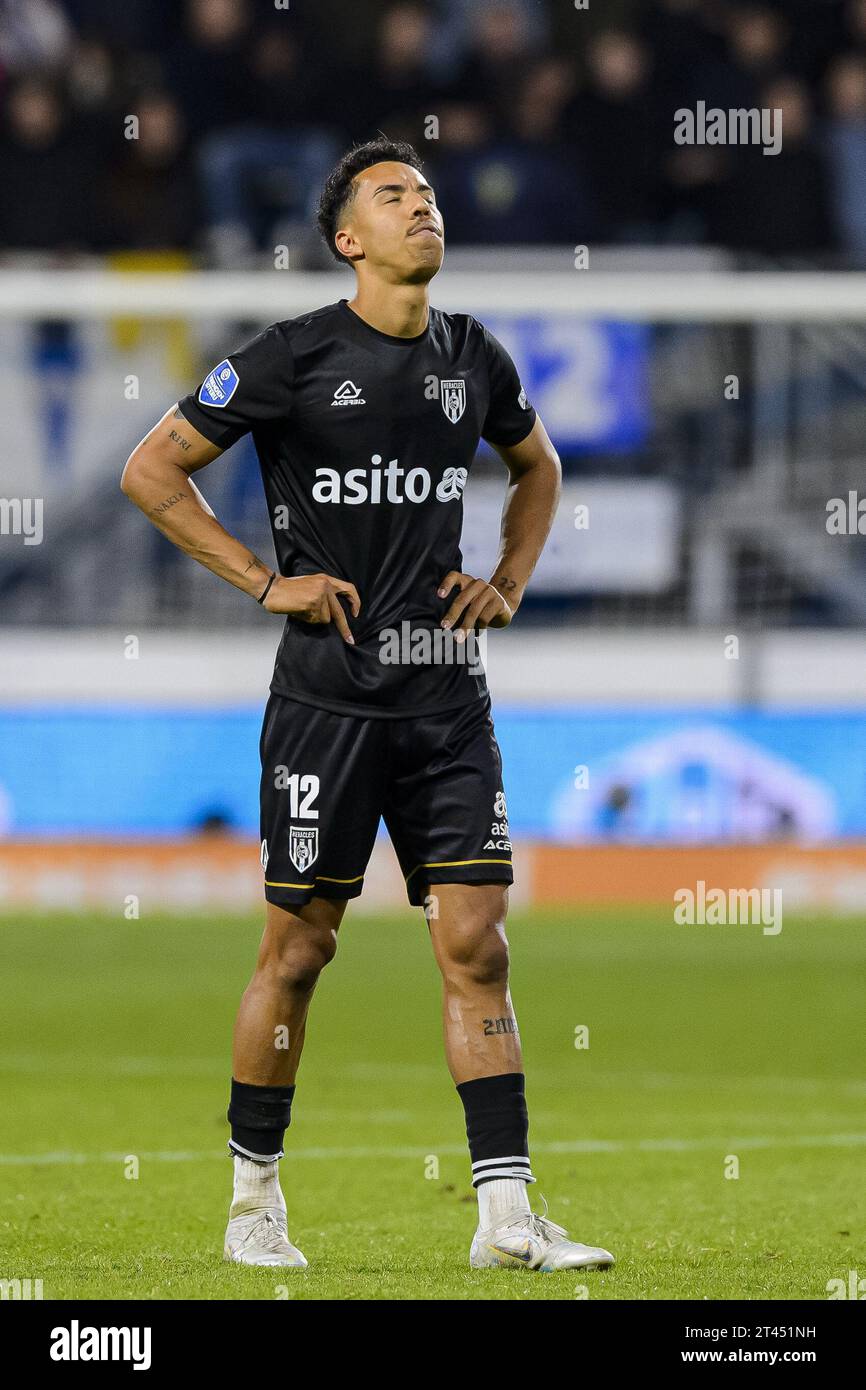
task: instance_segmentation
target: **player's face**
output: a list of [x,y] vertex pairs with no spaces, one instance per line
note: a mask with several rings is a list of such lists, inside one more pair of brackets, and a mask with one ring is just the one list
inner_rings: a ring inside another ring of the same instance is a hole
[[435,193],[420,172],[406,164],[387,161],[370,167],[355,177],[355,198],[347,209],[337,240],[338,248],[357,262],[359,257],[397,283],[425,282],[440,269],[444,252],[443,219],[435,204]]

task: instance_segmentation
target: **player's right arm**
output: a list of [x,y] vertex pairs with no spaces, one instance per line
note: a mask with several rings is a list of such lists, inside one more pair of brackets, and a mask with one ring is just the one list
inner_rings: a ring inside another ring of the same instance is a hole
[[[189,556],[257,601],[266,588],[274,572],[220,524],[190,476],[217,458],[224,451],[193,427],[177,407],[171,408],[138,445],[128,459],[121,480],[121,489],[162,533]],[[354,585],[324,573],[290,578],[275,576],[262,605],[269,611],[316,624],[334,622],[346,642],[354,644],[340,596],[348,601],[353,617],[360,612],[360,599]]]

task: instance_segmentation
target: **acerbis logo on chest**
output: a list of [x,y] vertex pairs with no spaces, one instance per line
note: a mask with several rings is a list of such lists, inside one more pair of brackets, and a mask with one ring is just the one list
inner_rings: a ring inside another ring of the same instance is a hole
[[[424,502],[430,494],[434,482],[427,468],[418,467],[405,471],[395,457],[382,469],[382,455],[374,454],[371,458],[372,467],[350,469],[343,475],[335,468],[323,467],[316,468],[316,480],[312,489],[313,500],[322,503],[356,505],[367,503],[378,504],[384,502],[395,504]],[[462,467],[446,469],[434,492],[440,502],[459,500],[467,480],[468,470]]]
[[362,406],[367,403],[361,395],[361,388],[356,385],[348,378],[335,390],[331,405],[339,407],[352,406]]

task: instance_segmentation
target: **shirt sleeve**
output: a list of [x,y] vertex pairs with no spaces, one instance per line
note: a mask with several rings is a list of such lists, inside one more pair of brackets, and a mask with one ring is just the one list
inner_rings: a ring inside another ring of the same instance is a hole
[[488,367],[490,394],[488,409],[481,432],[483,439],[494,445],[511,446],[520,442],[532,431],[536,418],[536,412],[528,400],[513,360],[499,341],[485,328],[481,326]]
[[280,325],[273,325],[213,367],[195,390],[177,403],[181,413],[205,438],[224,450],[255,427],[287,416],[291,406],[294,370],[290,346]]

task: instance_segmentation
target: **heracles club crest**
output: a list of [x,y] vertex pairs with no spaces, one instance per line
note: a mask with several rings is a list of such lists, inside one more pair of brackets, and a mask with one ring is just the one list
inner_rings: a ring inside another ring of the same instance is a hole
[[303,874],[312,867],[318,856],[318,828],[297,827],[293,825],[290,827],[289,842],[289,853],[291,861],[299,873]]
[[451,423],[457,423],[464,413],[466,404],[466,384],[464,379],[440,380],[440,398],[444,413]]

